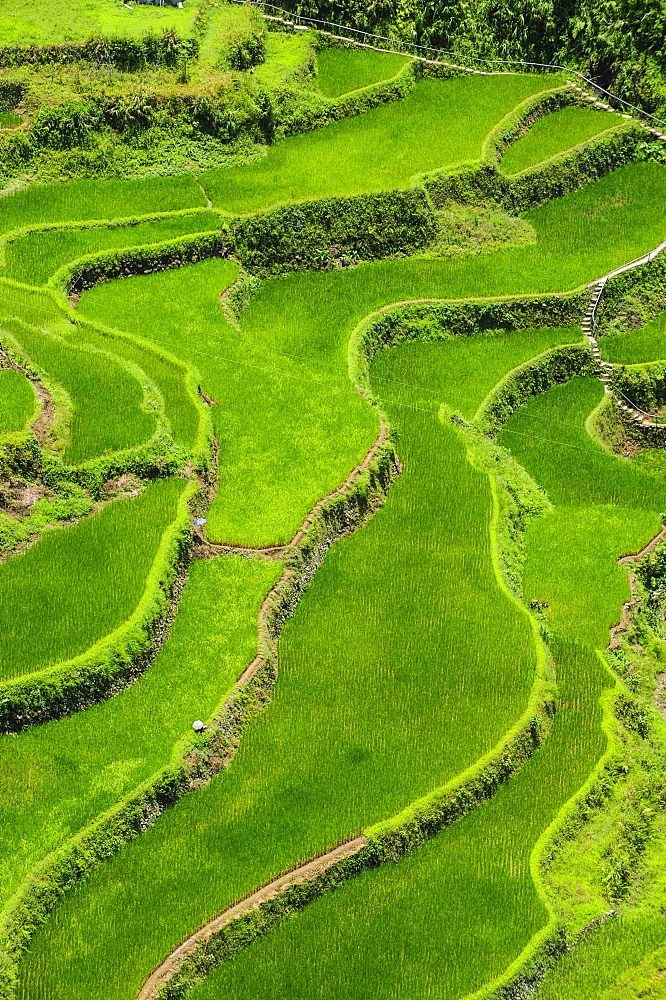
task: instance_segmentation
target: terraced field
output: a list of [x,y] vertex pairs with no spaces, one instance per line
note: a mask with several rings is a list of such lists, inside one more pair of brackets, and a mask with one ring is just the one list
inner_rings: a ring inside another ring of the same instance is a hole
[[[220,168],[179,176],[35,185],[1,197],[0,348],[0,419],[0,998],[30,1000],[299,997],[476,998],[516,995],[622,1000],[658,983],[661,968],[666,730],[652,694],[663,664],[663,529],[666,494],[661,432],[639,428],[615,403],[613,378],[631,376],[660,400],[663,382],[639,366],[665,359],[666,280],[657,257],[626,288],[610,277],[599,338],[603,357],[618,365],[603,385],[590,349],[589,284],[661,244],[666,174],[659,141],[637,123],[589,106],[560,75],[427,73],[403,56],[327,45],[317,52],[316,93],[330,117]],[[313,40],[275,32],[262,69],[266,83]],[[268,270],[247,254],[247,232],[272,256]],[[419,239],[398,229],[396,205],[409,207]],[[277,880],[320,858],[301,885]],[[531,234],[529,243],[496,238],[511,225]],[[457,224],[463,218],[468,238],[449,254]]]

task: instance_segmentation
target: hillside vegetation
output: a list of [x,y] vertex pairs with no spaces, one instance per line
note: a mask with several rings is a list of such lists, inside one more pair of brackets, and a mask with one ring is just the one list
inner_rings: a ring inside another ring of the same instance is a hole
[[[21,121],[0,143],[6,189],[0,196],[0,1000],[255,1000],[256,996],[460,1000],[557,999],[632,1000],[658,993],[663,964],[666,743],[663,697],[666,469],[658,410],[666,404],[666,264],[651,252],[664,241],[665,143],[640,121],[595,107],[560,73],[468,74],[264,21],[257,10],[224,2],[146,9],[71,0],[71,38],[63,20],[14,49],[9,20],[33,17],[26,6],[0,18],[0,93]],[[438,4],[376,3],[361,23],[352,0],[306,10],[441,43],[455,12]],[[500,33],[503,12],[479,6],[465,13],[484,55],[529,51],[524,37]],[[539,52],[563,52],[576,11],[526,14]],[[619,389],[650,408],[652,423],[620,403]],[[646,254],[651,259],[606,280],[592,316],[599,279]],[[168,33],[122,32],[165,17]],[[660,63],[635,37],[635,59]],[[94,56],[87,30],[105,42]]]

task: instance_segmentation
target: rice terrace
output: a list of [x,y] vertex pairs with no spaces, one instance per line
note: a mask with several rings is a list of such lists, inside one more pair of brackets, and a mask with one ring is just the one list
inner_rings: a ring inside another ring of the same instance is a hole
[[235,0],[7,0],[0,9],[0,1000],[630,1000],[666,998],[666,6],[662,0],[579,1],[281,0],[281,6]]

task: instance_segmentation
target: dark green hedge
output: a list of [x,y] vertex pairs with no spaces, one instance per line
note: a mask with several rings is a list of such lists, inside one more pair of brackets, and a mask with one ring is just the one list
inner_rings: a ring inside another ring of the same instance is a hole
[[233,240],[240,260],[247,269],[261,276],[292,270],[326,269],[418,250],[426,246],[435,236],[438,227],[423,190],[415,189],[409,191],[357,196],[350,198],[332,198],[290,206],[242,220],[232,227]]
[[32,477],[36,475],[41,465],[41,455],[38,443],[34,436],[30,433],[17,433],[4,436],[0,439],[0,479],[10,478],[14,475]]
[[198,57],[199,45],[195,38],[182,39],[175,31],[165,31],[159,35],[147,35],[139,39],[133,39],[121,36],[99,37],[80,43],[69,42],[60,44],[0,46],[0,68],[9,68],[24,65],[42,65],[84,62],[111,66],[124,71],[134,71],[149,67],[165,66],[174,68],[183,57],[191,59]]
[[188,236],[147,246],[105,251],[84,257],[64,266],[49,280],[49,285],[66,291],[70,294],[79,294],[97,284],[118,278],[175,268],[217,256],[227,256],[229,245],[224,233],[213,232]]

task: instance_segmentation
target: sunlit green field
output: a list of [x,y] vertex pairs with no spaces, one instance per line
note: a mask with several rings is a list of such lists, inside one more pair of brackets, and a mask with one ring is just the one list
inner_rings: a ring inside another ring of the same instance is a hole
[[666,312],[662,314],[641,329],[619,334],[603,337],[600,341],[600,347],[603,358],[613,362],[630,364],[660,360],[666,358]]
[[75,464],[111,451],[117,451],[141,443],[150,437],[156,426],[154,416],[143,408],[143,388],[138,378],[111,358],[83,347],[73,346],[54,335],[42,332],[35,327],[10,322],[5,324],[29,359],[52,380],[66,390],[72,406],[71,431],[62,456],[65,461]]
[[183,480],[162,480],[150,486],[139,497],[117,500],[99,513],[72,526],[50,532],[25,553],[0,564],[0,678],[7,679],[67,660],[83,652],[129,617],[141,596],[163,532],[175,518],[177,501],[183,487]]
[[[342,482],[350,468],[362,459],[378,433],[378,419],[348,383],[346,372],[322,371],[293,358],[247,350],[238,332],[228,325],[220,308],[219,295],[237,276],[237,265],[230,261],[211,260],[191,267],[102,285],[81,297],[81,314],[146,338],[191,363],[200,374],[202,387],[216,403],[211,413],[220,448],[219,488],[209,513],[208,535],[216,540],[259,545],[288,541],[317,500]],[[248,420],[248,399],[252,406]]]
[[63,265],[79,257],[106,249],[135,246],[157,243],[192,233],[210,231],[219,227],[219,218],[213,212],[201,212],[193,215],[184,215],[128,226],[74,230],[60,229],[29,234],[7,244],[5,252],[6,264],[2,272],[5,277],[35,285],[42,285]]
[[564,152],[609,129],[623,124],[622,118],[618,114],[578,107],[567,107],[538,120],[523,137],[509,147],[501,159],[500,170],[507,174],[514,174],[533,166],[551,157]]
[[250,212],[284,203],[325,196],[337,196],[406,187],[413,175],[461,162],[479,158],[483,141],[489,131],[517,104],[532,94],[556,87],[561,82],[558,78],[516,75],[504,78],[500,89],[492,78],[474,77],[442,81],[422,79],[404,101],[392,103],[316,131],[292,137],[270,147],[265,158],[249,165],[205,172],[201,176],[201,182],[216,208],[232,212]]
[[[463,996],[500,974],[546,921],[547,914],[534,889],[529,860],[537,839],[564,803],[583,782],[605,748],[598,697],[611,683],[594,650],[603,647],[628,591],[625,572],[616,564],[616,556],[641,546],[659,526],[656,511],[666,496],[664,485],[604,452],[585,432],[584,419],[600,398],[597,382],[576,380],[534,399],[510,419],[501,437],[556,502],[555,510],[529,529],[527,542],[526,597],[550,600],[549,619],[555,634],[552,643],[561,701],[552,732],[543,748],[481,808],[447,830],[398,865],[369,872],[315,903],[218,970],[191,995],[198,1000],[248,1000],[270,979],[272,996],[365,996],[368,987],[396,999],[425,995],[449,1000]],[[600,506],[574,512],[569,505],[594,484]],[[613,486],[619,474],[628,491],[619,499]],[[385,375],[392,370],[390,362],[380,366]]]
[[14,0],[0,15],[0,45],[46,44],[69,41],[82,41],[105,34],[110,34],[136,37],[152,32],[157,33],[166,29],[175,29],[183,33],[188,33],[198,8],[197,0],[187,0],[184,8],[141,6],[130,8],[111,1],[105,3],[95,0],[66,0],[56,5],[47,0]]
[[[472,468],[456,430],[439,422],[436,407],[430,412],[389,406],[390,419],[399,429],[403,472],[384,507],[362,531],[334,547],[282,639],[276,700],[247,733],[233,767],[203,793],[180,803],[152,833],[136,842],[63,904],[26,967],[26,995],[94,996],[100,975],[116,996],[134,997],[146,972],[187,930],[268,878],[400,809],[404,803],[447,781],[493,745],[525,709],[536,670],[534,637],[526,616],[500,587],[492,565],[488,524],[491,500],[486,475]],[[96,933],[111,901],[126,914],[121,934]],[[510,337],[504,337],[504,365],[526,354],[526,336],[512,353]],[[158,921],[152,918],[166,892],[174,902]],[[537,334],[534,346],[538,352],[544,339]],[[60,954],[68,971],[53,959]],[[147,877],[158,867],[161,876]]]
[[[194,718],[209,719],[255,654],[257,643],[257,615],[261,601],[282,570],[281,564],[253,562],[239,558],[195,562],[170,637],[145,675],[118,696],[56,723],[36,727],[16,737],[0,737],[0,903],[5,903],[30,868],[63,840],[169,762],[174,745],[189,728]],[[30,774],[29,795],[24,786],[24,775]]]
[[154,177],[134,179],[84,180],[69,183],[35,185],[14,193],[4,194],[0,199],[0,235],[20,228],[37,224],[98,219],[117,219],[197,207],[205,207],[206,200],[200,188],[191,176],[185,175],[173,178]]
[[0,369],[0,433],[22,430],[33,413],[35,408],[35,394],[30,382],[21,373],[11,369]]
[[407,64],[408,59],[399,55],[381,53],[370,49],[364,50],[328,48],[319,52],[317,56],[317,85],[325,96],[333,98],[383,80],[390,79]]

